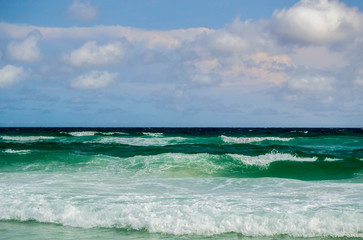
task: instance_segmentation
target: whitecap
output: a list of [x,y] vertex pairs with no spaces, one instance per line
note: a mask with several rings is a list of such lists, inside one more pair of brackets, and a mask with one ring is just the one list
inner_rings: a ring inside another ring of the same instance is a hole
[[87,136],[93,136],[98,132],[92,131],[78,131],[76,132],[69,132],[68,134],[72,136],[78,137]]
[[28,154],[32,151],[30,150],[19,150],[8,149],[4,150],[5,153],[14,154],[20,154],[18,155]]
[[47,140],[53,139],[56,137],[46,136],[1,136],[2,139],[10,141],[30,141]]
[[340,161],[343,159],[331,158],[325,158],[324,161],[334,162],[336,161]]
[[267,141],[289,141],[293,139],[294,138],[290,138],[272,137],[230,137],[222,135],[221,137],[224,142],[229,143],[249,143]]
[[99,132],[99,134],[107,136],[116,135],[128,135],[128,133],[122,132]]
[[144,135],[155,137],[159,137],[163,136],[163,133],[159,133],[147,132],[143,132]]
[[317,157],[305,158],[286,153],[282,153],[273,152],[262,155],[254,156],[250,156],[238,154],[226,154],[236,160],[240,161],[245,165],[267,167],[273,162],[282,161],[287,161],[308,162],[313,162],[317,160]]
[[155,138],[131,137],[133,138],[124,137],[106,137],[93,141],[92,142],[92,143],[113,144],[118,144],[134,146],[159,146],[174,145],[179,144],[186,140],[186,138],[178,137]]

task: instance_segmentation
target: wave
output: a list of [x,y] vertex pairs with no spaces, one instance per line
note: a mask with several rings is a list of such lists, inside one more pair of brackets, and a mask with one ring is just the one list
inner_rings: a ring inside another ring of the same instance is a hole
[[55,139],[55,137],[47,136],[1,136],[1,137],[3,140],[12,141],[29,142],[43,140],[48,140]]
[[128,135],[128,133],[122,132],[106,132],[88,131],[78,131],[74,132],[60,132],[76,137],[90,136],[101,135],[108,136],[117,135]]
[[321,180],[344,179],[352,178],[363,169],[362,161],[356,160],[340,160],[332,161],[328,158],[325,160],[314,157],[303,157],[285,153],[272,152],[262,155],[252,156],[237,154],[229,154],[217,155],[205,153],[188,154],[182,153],[167,153],[143,156],[142,155],[124,158],[101,155],[94,156],[85,163],[88,169],[95,169],[133,178],[145,177],[178,178],[187,178],[191,177],[206,178],[212,177],[247,178],[252,178],[269,177],[308,180]]
[[134,146],[160,146],[173,145],[178,144],[183,142],[187,138],[179,137],[173,137],[153,138],[133,137],[132,138],[128,137],[106,137],[104,138],[99,139],[92,141],[91,142],[91,143],[112,144],[118,144]]
[[305,162],[314,162],[319,158],[315,157],[307,158],[302,157],[298,157],[295,155],[290,154],[286,153],[281,153],[271,152],[273,153],[268,153],[264,155],[254,156],[250,156],[235,154],[226,154],[236,160],[241,161],[244,165],[255,166],[268,167],[271,163],[275,162],[284,161]]
[[[66,226],[86,228],[93,228],[97,227],[147,231],[151,233],[160,233],[178,235],[204,235],[209,236],[226,233],[239,233],[245,236],[266,236],[287,235],[295,237],[319,237],[323,236],[340,237],[363,237],[362,213],[356,210],[338,211],[331,209],[309,209],[308,205],[306,210],[293,203],[279,204],[274,200],[275,208],[270,208],[271,203],[261,200],[249,202],[239,197],[225,196],[191,195],[186,199],[181,195],[166,194],[154,195],[135,194],[122,194],[115,196],[101,197],[101,195],[80,195],[79,198],[86,200],[86,204],[77,201],[77,198],[51,200],[45,195],[12,196],[12,200],[1,197],[0,220],[14,220],[23,221],[34,220],[39,222],[60,224]],[[13,202],[13,198],[17,199],[16,204]]]
[[163,133],[159,133],[147,132],[142,132],[144,136],[145,135],[153,137],[159,137],[163,136]]
[[105,136],[118,135],[130,135],[128,133],[122,132],[98,132],[98,134],[105,135]]
[[71,135],[72,136],[78,137],[87,136],[93,136],[98,132],[92,131],[79,131],[75,132],[68,132],[67,134]]
[[8,149],[4,150],[5,153],[12,154],[20,154],[18,155],[28,154],[32,151],[30,150],[19,150]]
[[289,141],[293,139],[294,138],[290,138],[272,137],[230,137],[222,135],[221,138],[223,142],[228,143],[250,143],[266,141]]

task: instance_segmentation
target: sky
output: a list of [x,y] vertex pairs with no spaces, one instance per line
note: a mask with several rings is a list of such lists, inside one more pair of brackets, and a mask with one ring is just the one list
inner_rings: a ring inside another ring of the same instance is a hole
[[136,0],[132,1],[120,0],[0,0],[0,127],[237,127],[363,127],[363,1],[357,0],[254,0],[241,1],[237,0]]

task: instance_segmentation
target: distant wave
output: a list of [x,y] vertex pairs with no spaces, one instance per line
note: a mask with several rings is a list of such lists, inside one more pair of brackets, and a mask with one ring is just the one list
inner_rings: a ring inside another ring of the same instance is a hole
[[90,136],[99,135],[111,136],[114,135],[128,135],[128,133],[120,132],[106,132],[88,131],[78,131],[74,132],[60,132],[63,133],[76,137]]
[[0,137],[4,140],[13,141],[19,141],[23,142],[32,141],[46,140],[55,139],[55,137],[47,136],[2,136]]
[[289,141],[293,139],[294,138],[290,138],[272,137],[230,137],[222,135],[221,137],[223,142],[230,143],[249,143],[267,141]]
[[32,151],[30,150],[19,150],[8,149],[4,150],[5,153],[14,154],[20,154],[18,155],[28,154]]
[[163,136],[163,133],[159,133],[147,132],[143,132],[144,135],[155,137],[159,137]]
[[98,132],[98,134],[105,135],[105,136],[118,135],[130,135],[128,133],[122,132]]
[[98,132],[92,131],[79,131],[75,132],[68,132],[69,135],[78,137],[85,136],[93,136]]
[[92,143],[111,144],[118,144],[134,146],[160,146],[173,145],[178,144],[184,141],[187,138],[179,137],[173,137],[153,138],[133,137],[132,138],[126,137],[107,137],[103,138],[92,141]]

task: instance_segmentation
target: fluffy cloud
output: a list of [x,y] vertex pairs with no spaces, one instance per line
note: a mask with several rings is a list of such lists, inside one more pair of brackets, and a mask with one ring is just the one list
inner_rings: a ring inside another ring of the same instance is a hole
[[114,79],[119,75],[116,73],[110,73],[107,71],[92,71],[92,72],[80,76],[73,80],[70,84],[71,88],[82,89],[93,89],[104,88],[114,81]]
[[41,54],[40,49],[38,45],[38,41],[42,38],[41,33],[37,30],[35,30],[28,34],[28,36],[22,41],[11,41],[7,47],[7,55],[12,59],[17,61],[32,62],[33,62],[41,60],[42,55]]
[[19,81],[24,75],[24,71],[22,67],[18,67],[13,65],[7,65],[0,69],[0,88],[2,88],[10,86]]
[[96,18],[97,16],[98,8],[94,6],[91,5],[89,1],[85,2],[80,1],[78,0],[74,0],[71,6],[69,6],[68,11],[68,15],[72,18],[74,18],[83,21],[90,21]]
[[65,56],[65,59],[71,64],[75,66],[96,66],[105,65],[117,62],[119,60],[124,56],[125,51],[123,45],[121,41],[114,42],[107,44],[103,45],[99,45],[94,41],[88,41],[80,48],[71,52],[71,53]]
[[[58,28],[0,23],[0,34],[6,41],[18,44],[30,41],[26,35],[31,30],[35,28],[40,30],[42,34],[43,51],[54,54],[50,61],[41,65],[30,64],[34,78],[47,80],[47,84],[53,84],[60,79],[70,79],[69,86],[78,89],[97,89],[112,86],[106,90],[116,95],[121,91],[134,93],[130,99],[156,105],[158,109],[162,107],[179,111],[212,109],[203,98],[207,96],[214,100],[213,106],[231,106],[246,102],[252,112],[255,103],[260,102],[262,108],[268,103],[271,109],[282,104],[293,109],[310,109],[315,108],[317,113],[321,105],[340,106],[344,109],[347,101],[352,106],[362,104],[361,88],[363,84],[363,72],[357,69],[363,65],[361,57],[363,48],[362,13],[337,1],[318,0],[314,1],[302,0],[290,8],[275,12],[272,18],[259,21],[242,21],[238,18],[220,29],[199,28],[158,31],[119,26],[103,26]],[[113,84],[118,76],[118,72],[122,72],[123,83]],[[198,108],[194,108],[194,104],[200,100]],[[37,47],[38,41],[33,41],[33,46]],[[101,66],[103,71],[93,71]],[[164,97],[160,92],[169,94]]]
[[356,8],[351,8],[340,2],[335,0],[302,0],[289,9],[284,9],[280,11],[275,11],[273,16],[272,27],[273,32],[281,39],[288,42],[303,44],[316,44],[338,42],[349,40],[353,37],[362,32],[363,22],[363,14]]

